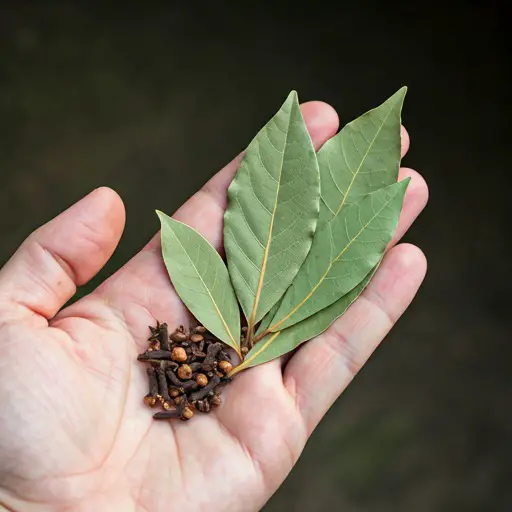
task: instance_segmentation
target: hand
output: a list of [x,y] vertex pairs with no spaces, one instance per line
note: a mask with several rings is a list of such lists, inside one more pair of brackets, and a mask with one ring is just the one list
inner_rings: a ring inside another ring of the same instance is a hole
[[[91,279],[110,257],[120,239],[125,219],[123,204],[113,190],[98,189],[28,237],[0,273],[0,506],[10,510],[71,510],[76,511],[259,510],[281,484],[299,456],[310,434],[332,403],[336,400],[412,300],[426,272],[426,261],[419,249],[407,244],[390,247],[379,270],[363,294],[328,331],[304,345],[286,362],[277,360],[242,373],[224,390],[222,407],[207,415],[197,414],[191,422],[155,422],[151,411],[143,406],[142,397],[147,391],[145,367],[135,359],[145,348],[148,329],[158,319],[175,326],[188,323],[187,312],[173,290],[161,258],[159,237],[155,237],[143,250],[91,294],[60,311],[77,287]],[[238,157],[208,182],[174,216],[199,230],[220,250],[227,188],[239,163]],[[326,103],[310,102],[301,107],[316,148],[334,135],[338,127],[337,115]],[[394,246],[426,204],[428,188],[416,171],[401,169],[400,178],[411,176]],[[408,150],[408,135],[402,130],[403,154]]]

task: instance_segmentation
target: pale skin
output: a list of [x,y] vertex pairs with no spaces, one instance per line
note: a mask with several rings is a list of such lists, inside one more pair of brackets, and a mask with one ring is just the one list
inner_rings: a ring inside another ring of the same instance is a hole
[[[286,478],[312,431],[411,302],[425,276],[427,260],[419,249],[409,244],[396,245],[428,201],[427,185],[417,172],[402,167],[399,177],[411,176],[397,233],[379,270],[361,297],[326,332],[302,346],[290,359],[274,361],[241,373],[224,391],[222,406],[210,415],[196,415],[191,422],[155,422],[141,399],[147,391],[145,368],[135,358],[147,344],[148,326],[163,319],[173,326],[188,322],[187,312],[174,291],[162,261],[158,236],[90,295],[61,310],[76,288],[90,280],[110,257],[118,243],[125,225],[124,203],[112,189],[99,188],[29,236],[0,272],[0,510],[77,511],[259,510]],[[175,213],[174,217],[197,229],[221,251],[223,213],[226,206],[226,191],[239,162],[239,156],[224,168]],[[301,107],[316,148],[337,133],[338,118],[334,110],[323,102],[308,102]],[[402,155],[407,152],[410,137],[402,129]]]

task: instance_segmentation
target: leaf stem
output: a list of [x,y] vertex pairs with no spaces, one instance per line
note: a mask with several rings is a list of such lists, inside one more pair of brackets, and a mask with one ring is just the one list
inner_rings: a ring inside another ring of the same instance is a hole
[[270,328],[268,328],[254,338],[253,343],[253,345],[260,341],[262,339],[266,336],[271,333],[271,332]]
[[228,377],[232,377],[241,371],[247,368],[250,363],[259,355],[271,344],[272,344],[277,337],[282,331],[278,331],[271,336],[255,353],[251,355],[232,370],[228,375]]

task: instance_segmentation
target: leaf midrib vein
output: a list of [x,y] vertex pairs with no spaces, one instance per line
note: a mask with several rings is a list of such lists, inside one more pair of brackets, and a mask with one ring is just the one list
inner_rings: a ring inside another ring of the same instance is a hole
[[284,164],[284,159],[286,151],[291,122],[294,107],[292,104],[288,119],[287,127],[279,169],[278,179],[276,180],[277,186],[276,194],[270,224],[268,237],[264,252],[257,289],[256,288],[255,298],[251,315],[248,322],[249,326],[249,332],[251,332],[254,324],[262,290],[270,246],[272,238],[273,229],[276,212],[279,199],[279,195],[282,175]]

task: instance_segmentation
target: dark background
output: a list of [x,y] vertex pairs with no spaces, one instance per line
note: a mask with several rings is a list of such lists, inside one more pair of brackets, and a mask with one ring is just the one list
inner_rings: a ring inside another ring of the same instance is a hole
[[101,278],[119,266],[144,244],[157,228],[155,207],[171,213],[220,167],[238,153],[279,106],[291,88],[298,90],[302,100],[323,99],[337,108],[343,124],[380,103],[403,84],[410,86],[403,117],[413,143],[404,164],[420,170],[430,184],[431,202],[406,239],[424,249],[429,261],[429,274],[415,302],[385,343],[317,429],[294,471],[264,510],[431,511],[512,511],[511,338],[507,320],[510,303],[510,259],[508,250],[510,195],[508,83],[505,79],[505,11],[498,3],[468,3],[360,2],[310,2],[309,6],[285,2],[258,3],[258,10],[218,1],[146,3],[144,9],[134,10],[121,3],[111,8],[47,3],[0,3],[0,263],[4,262],[29,232],[99,185],[109,185],[120,193],[128,210],[127,228],[120,246]]

